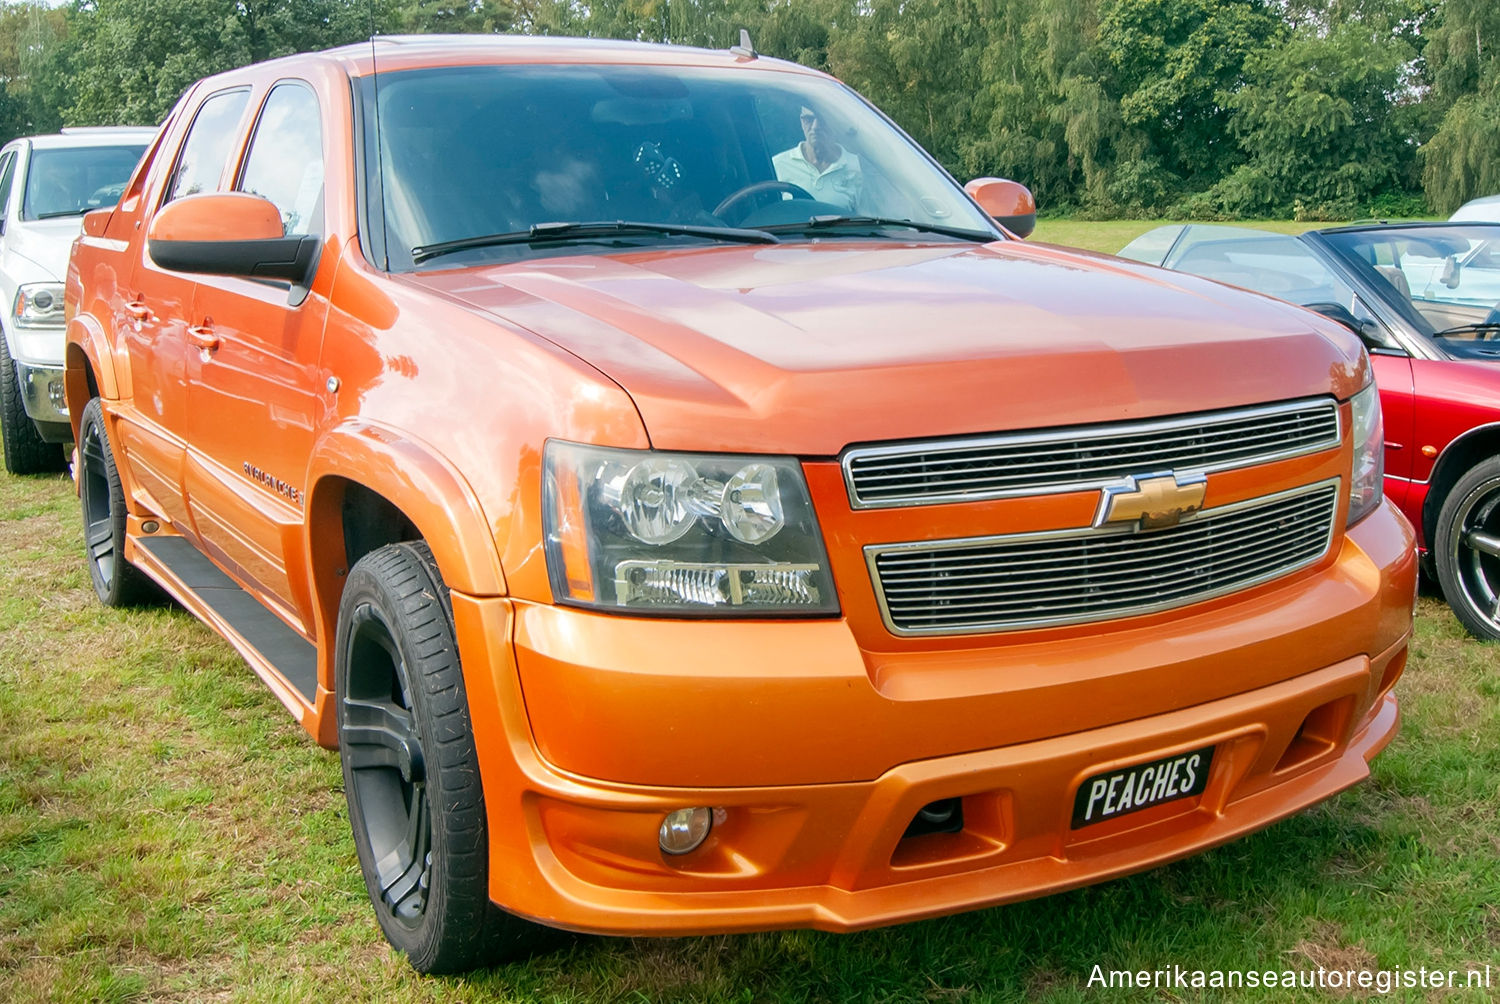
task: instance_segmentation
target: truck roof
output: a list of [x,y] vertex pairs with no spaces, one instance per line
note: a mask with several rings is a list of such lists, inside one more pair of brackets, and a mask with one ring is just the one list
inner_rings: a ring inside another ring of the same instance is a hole
[[817,71],[786,61],[760,56],[746,56],[731,51],[608,39],[487,34],[461,35],[428,35],[379,35],[370,40],[314,52],[295,54],[207,78],[214,83],[283,72],[294,66],[320,62],[336,64],[347,76],[356,77],[402,69],[505,63],[576,63],[625,65],[740,66],[822,75]]

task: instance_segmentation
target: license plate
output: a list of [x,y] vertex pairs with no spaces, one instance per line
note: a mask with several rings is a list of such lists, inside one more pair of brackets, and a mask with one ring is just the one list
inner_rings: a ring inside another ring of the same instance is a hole
[[1214,747],[1210,746],[1181,754],[1096,775],[1086,780],[1077,791],[1072,818],[1072,829],[1091,825],[1170,801],[1200,795],[1206,790]]

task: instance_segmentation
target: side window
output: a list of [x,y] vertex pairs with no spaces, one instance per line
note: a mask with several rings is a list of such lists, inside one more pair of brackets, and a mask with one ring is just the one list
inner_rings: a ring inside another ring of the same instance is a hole
[[13,150],[0,158],[0,218],[3,218],[9,199],[12,187],[17,156]]
[[249,96],[249,90],[242,89],[214,94],[201,105],[190,128],[167,189],[163,203],[182,196],[217,190],[224,166],[228,159],[237,126]]
[[316,97],[310,89],[300,83],[281,83],[272,89],[263,107],[252,138],[238,190],[264,197],[274,204],[281,214],[286,235],[320,234],[322,230],[322,205],[324,166],[319,110]]

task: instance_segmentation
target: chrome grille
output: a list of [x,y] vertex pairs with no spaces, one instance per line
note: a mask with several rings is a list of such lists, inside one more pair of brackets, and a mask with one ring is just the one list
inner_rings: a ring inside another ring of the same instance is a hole
[[1283,493],[1204,511],[1172,528],[1142,533],[1113,528],[1073,530],[938,542],[869,546],[865,550],[887,626],[896,634],[932,634],[1003,630],[1103,620],[1182,606],[1268,581],[1315,562],[1331,545],[1340,482],[1335,479]]
[[851,502],[855,509],[967,501],[1099,487],[1128,475],[1167,470],[1205,472],[1242,467],[1334,448],[1341,442],[1337,405],[1329,398],[1159,420],[853,449],[844,454],[843,465]]

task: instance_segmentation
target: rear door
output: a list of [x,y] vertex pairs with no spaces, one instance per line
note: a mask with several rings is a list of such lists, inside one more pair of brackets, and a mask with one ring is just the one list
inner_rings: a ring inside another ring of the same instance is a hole
[[[188,321],[194,293],[194,277],[162,269],[151,260],[144,240],[136,241],[128,284],[115,302],[114,330],[129,350],[131,395],[120,413],[119,431],[136,485],[151,494],[153,507],[186,534],[192,532],[183,493],[183,465],[188,422]],[[209,95],[199,106],[163,187],[160,205],[184,195],[216,190],[220,186],[251,95],[248,88],[232,88]]]
[[[302,560],[304,479],[323,400],[317,372],[327,310],[326,298],[284,282],[200,274],[192,306],[188,438],[191,445],[186,466],[187,493],[194,522],[205,548],[293,627],[311,629],[311,595]],[[324,130],[316,91],[304,80],[281,80],[265,93],[233,188],[267,198],[279,209],[286,234],[323,234]]]

